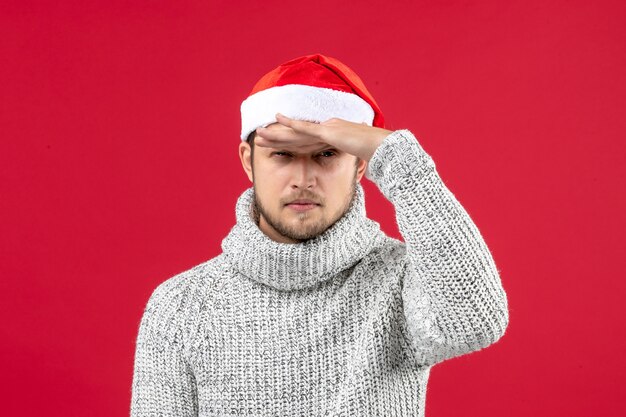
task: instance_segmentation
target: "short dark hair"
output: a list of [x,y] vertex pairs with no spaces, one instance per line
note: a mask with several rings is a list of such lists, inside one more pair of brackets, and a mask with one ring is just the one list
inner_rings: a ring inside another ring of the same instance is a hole
[[[256,131],[257,130],[253,131],[247,136],[246,141],[250,146],[251,150],[251,162],[252,164],[254,153],[254,140],[256,136]],[[358,165],[361,159],[358,157],[356,157],[355,166]]]
[[254,140],[256,136],[256,131],[252,131],[247,137],[246,142],[252,147],[254,147]]
[[254,140],[256,136],[256,131],[252,131],[248,136],[246,140],[246,142],[250,145],[251,151],[251,156],[250,154],[251,160],[251,164],[253,164],[254,148]]

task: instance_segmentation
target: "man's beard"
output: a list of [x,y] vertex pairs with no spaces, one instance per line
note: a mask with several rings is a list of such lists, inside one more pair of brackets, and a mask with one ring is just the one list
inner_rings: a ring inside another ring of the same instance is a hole
[[[332,226],[348,212],[354,203],[356,192],[356,170],[353,179],[350,193],[347,195],[342,208],[336,217],[327,222],[321,217],[319,221],[312,223],[301,223],[302,227],[294,227],[283,222],[280,217],[275,217],[263,206],[259,200],[255,188],[254,197],[254,205],[253,209],[256,222],[259,224],[259,216],[262,216],[269,225],[281,235],[292,240],[303,242],[317,237],[322,234]],[[301,219],[308,217],[308,212],[298,213]]]

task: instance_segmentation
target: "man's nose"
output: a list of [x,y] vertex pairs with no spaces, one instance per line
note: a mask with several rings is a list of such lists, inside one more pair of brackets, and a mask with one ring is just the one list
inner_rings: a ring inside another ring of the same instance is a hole
[[317,170],[315,166],[315,162],[310,160],[310,158],[297,158],[294,162],[293,166],[294,170],[292,177],[292,188],[310,188],[316,184],[317,174]]

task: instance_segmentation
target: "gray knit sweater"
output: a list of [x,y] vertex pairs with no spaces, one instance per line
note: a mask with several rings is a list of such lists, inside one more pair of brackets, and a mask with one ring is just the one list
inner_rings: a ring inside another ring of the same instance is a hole
[[243,192],[236,203],[236,223],[222,242],[222,254],[160,283],[148,300],[137,335],[130,416],[424,416],[427,383],[431,367],[436,363],[487,347],[502,337],[508,324],[508,303],[494,260],[475,224],[438,175],[433,161],[409,130],[396,130],[385,138],[370,160],[366,174],[395,207],[396,219],[404,242],[384,235],[378,223],[366,217],[364,191],[359,182],[353,205],[344,216],[319,237],[300,244],[274,242],[260,230],[251,215],[253,187]]

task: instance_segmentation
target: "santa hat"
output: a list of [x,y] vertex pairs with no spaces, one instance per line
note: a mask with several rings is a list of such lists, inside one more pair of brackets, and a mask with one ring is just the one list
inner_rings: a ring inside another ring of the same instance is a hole
[[255,85],[249,95],[241,104],[241,115],[242,121],[241,140],[245,141],[248,135],[259,127],[265,127],[277,121],[275,116],[278,112],[290,118],[320,123],[334,117],[358,123],[384,128],[384,118],[378,106],[360,78],[348,67],[336,59],[320,54],[313,54],[296,58],[286,62],[264,75]]

